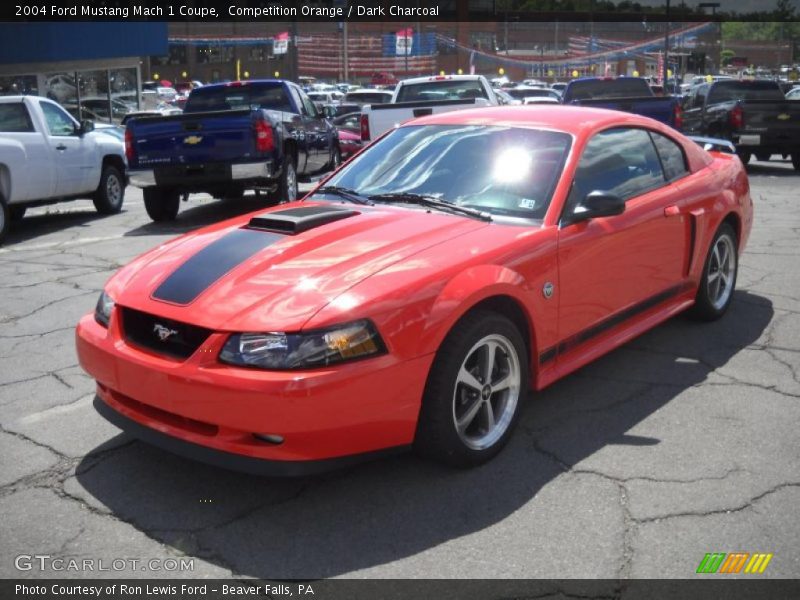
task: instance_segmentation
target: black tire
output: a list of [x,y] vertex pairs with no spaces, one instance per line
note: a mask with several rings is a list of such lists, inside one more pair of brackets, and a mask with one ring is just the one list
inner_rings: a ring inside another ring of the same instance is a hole
[[[528,360],[525,343],[518,329],[510,320],[494,312],[480,310],[467,314],[449,333],[436,354],[425,388],[414,443],[416,451],[423,455],[454,466],[467,467],[479,465],[493,458],[508,441],[519,418],[529,387]],[[496,392],[481,382],[482,361],[489,355],[481,350],[487,342],[503,342],[497,345],[495,361],[505,362],[505,370],[494,361],[489,379],[495,383],[517,370],[519,377],[517,389],[510,388]],[[484,385],[482,391],[458,381],[461,372],[472,374],[472,379]],[[499,419],[490,421],[486,413],[487,403],[492,409],[492,415],[499,415]],[[467,423],[461,432],[456,425],[460,408],[462,421]]]
[[155,222],[171,221],[175,219],[179,210],[180,196],[178,192],[170,189],[152,188],[145,188],[143,192],[146,211],[148,215]]
[[233,188],[225,191],[221,196],[222,200],[227,201],[237,201],[241,200],[244,196],[245,190],[241,188]]
[[299,197],[296,167],[296,162],[292,155],[287,155],[279,179],[277,188],[270,194],[270,200],[274,202],[292,202]]
[[106,215],[119,213],[121,211],[124,199],[125,187],[125,180],[123,175],[118,168],[110,164],[106,164],[103,168],[98,188],[92,199],[95,207],[98,213]]
[[750,162],[751,158],[752,155],[750,151],[738,150],[737,149],[737,153],[741,161],[744,165],[746,165]]
[[796,152],[792,152],[791,157],[792,164],[793,166],[796,171],[800,171],[800,151]]
[[1,195],[0,198],[0,245],[4,242],[10,227],[10,212],[5,200]]
[[763,152],[759,152],[755,154],[757,160],[762,161],[769,161],[771,156],[771,153]]
[[[702,321],[714,321],[723,316],[729,307],[734,295],[738,268],[738,239],[734,228],[728,223],[723,223],[717,231],[710,246],[703,268],[703,273],[697,293],[694,306],[689,311],[690,316]],[[733,263],[729,268],[719,264],[721,258],[719,245],[723,239],[727,241],[729,256]],[[714,298],[720,289],[714,287],[716,281],[720,286],[725,284],[726,288],[724,301],[718,296]],[[724,271],[728,272],[727,279],[721,275]]]
[[26,206],[15,205],[10,207],[9,208],[9,218],[11,222],[18,222],[22,220],[26,212],[27,208]]

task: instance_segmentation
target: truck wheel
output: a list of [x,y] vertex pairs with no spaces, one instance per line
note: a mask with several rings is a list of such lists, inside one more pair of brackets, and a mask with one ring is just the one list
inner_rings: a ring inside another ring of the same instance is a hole
[[225,201],[237,201],[241,200],[244,196],[245,190],[241,188],[233,188],[225,191],[220,197]]
[[793,152],[791,156],[792,164],[795,170],[800,171],[800,151],[796,152]]
[[289,159],[283,167],[277,188],[270,196],[270,199],[276,202],[292,202],[298,198],[298,184],[295,164],[293,159]]
[[103,214],[115,214],[121,211],[124,198],[125,184],[124,177],[117,167],[107,163],[103,168],[98,188],[93,197],[93,203],[98,213]]
[[737,153],[741,161],[744,165],[748,164],[751,158],[751,152],[747,151],[739,150]]
[[328,170],[335,171],[341,165],[342,161],[342,156],[340,146],[339,148],[338,143],[334,148],[331,158],[328,164]]
[[8,232],[9,228],[10,220],[10,216],[8,207],[4,199],[0,195],[0,244],[2,244]]
[[154,222],[170,221],[175,219],[179,210],[180,197],[177,191],[156,188],[144,188],[144,201],[147,214]]
[[26,212],[27,206],[22,206],[17,205],[9,207],[9,218],[11,222],[18,222],[22,220]]
[[769,161],[771,156],[771,153],[763,152],[758,152],[760,153],[756,153],[756,156],[757,160],[762,161]]

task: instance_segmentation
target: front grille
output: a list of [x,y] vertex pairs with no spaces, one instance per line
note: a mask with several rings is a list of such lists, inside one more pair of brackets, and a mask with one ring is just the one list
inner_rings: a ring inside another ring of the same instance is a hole
[[182,359],[190,357],[206,340],[212,334],[211,330],[168,319],[159,317],[128,308],[122,308],[122,324],[125,337],[128,342],[156,353]]

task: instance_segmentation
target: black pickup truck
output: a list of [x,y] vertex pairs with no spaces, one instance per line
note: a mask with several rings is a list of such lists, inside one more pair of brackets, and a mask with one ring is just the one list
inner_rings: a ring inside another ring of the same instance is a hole
[[722,80],[696,86],[684,102],[683,132],[692,135],[699,135],[730,140],[734,144],[742,162],[747,163],[753,154],[760,160],[768,160],[772,154],[791,155],[794,168],[800,171],[800,102],[787,100],[777,82],[766,80]]
[[172,220],[177,216],[180,198],[194,192],[205,192],[220,198],[239,198],[247,189],[266,190],[274,202],[295,200],[298,196],[298,177],[338,166],[341,157],[336,130],[296,84],[282,80],[260,80],[203,86],[192,91],[182,114],[171,116],[137,117],[128,121],[125,136],[130,182],[143,189],[145,206],[149,216],[155,221]]

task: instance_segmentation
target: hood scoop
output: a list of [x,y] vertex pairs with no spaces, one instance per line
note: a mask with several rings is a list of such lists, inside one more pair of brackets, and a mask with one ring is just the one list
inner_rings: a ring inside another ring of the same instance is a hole
[[251,229],[282,233],[293,235],[339,220],[360,214],[358,211],[330,206],[307,206],[266,213],[252,218],[249,222],[247,227]]

